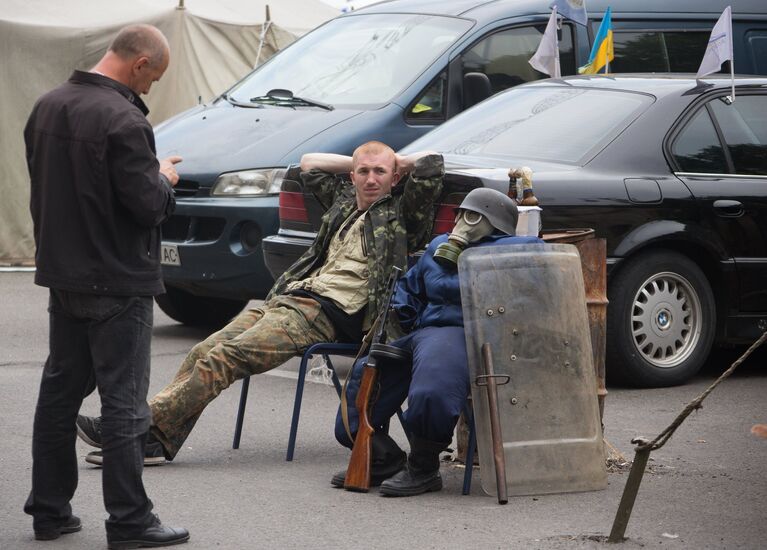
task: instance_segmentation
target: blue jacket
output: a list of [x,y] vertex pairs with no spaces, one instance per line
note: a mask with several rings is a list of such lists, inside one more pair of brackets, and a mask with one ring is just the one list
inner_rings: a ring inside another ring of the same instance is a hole
[[[394,307],[397,312],[402,329],[407,333],[417,329],[432,326],[463,326],[458,270],[444,268],[434,261],[434,254],[438,246],[448,240],[448,233],[434,238],[419,261],[399,280],[393,301]],[[505,235],[492,235],[470,245],[469,248],[476,247],[509,244],[540,243],[544,241],[536,237],[512,237]]]

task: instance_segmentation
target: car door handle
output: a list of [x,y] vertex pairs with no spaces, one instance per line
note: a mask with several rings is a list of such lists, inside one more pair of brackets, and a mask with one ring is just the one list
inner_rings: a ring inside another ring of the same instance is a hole
[[716,200],[713,204],[714,208],[716,211],[717,215],[724,217],[736,217],[741,216],[744,212],[743,204],[738,201],[732,200]]

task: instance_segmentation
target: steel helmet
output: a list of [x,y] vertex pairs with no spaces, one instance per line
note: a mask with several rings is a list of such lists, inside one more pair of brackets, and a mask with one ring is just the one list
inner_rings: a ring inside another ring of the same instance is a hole
[[494,228],[513,237],[516,233],[516,228],[518,217],[518,210],[516,205],[512,199],[499,191],[485,187],[475,189],[468,193],[458,208],[475,212],[485,216]]

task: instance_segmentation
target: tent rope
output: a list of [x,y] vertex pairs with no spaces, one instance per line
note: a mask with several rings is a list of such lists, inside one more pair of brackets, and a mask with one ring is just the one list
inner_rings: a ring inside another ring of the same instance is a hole
[[700,408],[703,400],[724,380],[731,375],[740,364],[755,350],[767,340],[767,331],[765,331],[758,340],[754,342],[744,354],[739,358],[713,383],[700,395],[686,406],[673,422],[654,439],[650,441],[643,438],[636,438],[631,441],[635,444],[635,457],[618,507],[610,534],[607,541],[611,543],[623,542],[625,533],[651,451],[659,449],[668,441],[675,431],[689,415],[692,411]]
[[701,394],[687,405],[672,423],[665,429],[654,439],[648,442],[642,442],[637,446],[637,450],[648,448],[655,451],[663,446],[692,411],[701,408],[703,400],[724,380],[731,375],[740,364],[754,351],[767,340],[767,331],[765,331],[758,340],[754,342],[744,354],[739,358],[718,378]]
[[262,28],[261,36],[260,36],[256,60],[253,68],[257,68],[260,62],[260,60],[262,49],[266,35],[270,28],[272,23],[269,19]]
[[271,21],[269,4],[265,5],[265,12],[266,12],[264,25],[262,27],[261,33],[259,38],[259,42],[256,59],[254,66],[254,69],[258,67],[264,42],[266,38],[267,34],[271,27],[272,21]]

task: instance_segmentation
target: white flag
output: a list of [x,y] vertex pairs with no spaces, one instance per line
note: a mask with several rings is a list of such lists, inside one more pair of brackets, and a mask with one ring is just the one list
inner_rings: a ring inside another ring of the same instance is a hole
[[702,61],[696,76],[698,78],[719,71],[723,62],[729,60],[732,66],[733,60],[732,31],[731,7],[727,6],[720,17],[713,29]]
[[554,7],[538,48],[535,54],[528,62],[533,68],[554,78],[561,78],[557,34],[557,9]]
[[564,17],[572,20],[582,25],[587,25],[588,17],[585,5],[585,0],[554,0],[549,7],[556,7],[559,13]]

